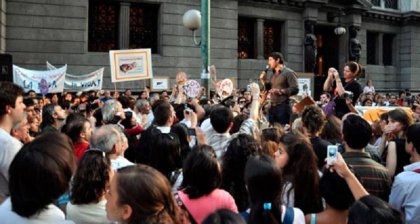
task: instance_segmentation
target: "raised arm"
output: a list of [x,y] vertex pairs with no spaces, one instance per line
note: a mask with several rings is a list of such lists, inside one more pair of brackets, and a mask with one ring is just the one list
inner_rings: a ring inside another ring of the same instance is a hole
[[355,200],[359,200],[360,198],[369,194],[356,177],[350,170],[344,160],[340,153],[337,154],[337,159],[334,163],[330,168],[331,171],[331,169],[336,171],[338,175],[345,179],[345,180],[349,187],[355,199]]
[[328,92],[332,91],[331,85],[332,87],[332,81],[334,80],[333,73],[335,69],[333,68],[329,68],[328,73],[327,79],[325,81],[323,87],[323,91]]

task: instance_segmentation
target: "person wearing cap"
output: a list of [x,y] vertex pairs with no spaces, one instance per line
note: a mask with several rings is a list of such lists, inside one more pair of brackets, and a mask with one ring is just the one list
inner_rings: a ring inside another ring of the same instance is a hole
[[[271,98],[271,107],[269,111],[269,120],[271,124],[278,123],[283,126],[289,124],[292,111],[289,102],[289,97],[297,94],[299,90],[298,88],[297,77],[296,73],[285,65],[283,55],[279,52],[274,52],[269,55],[268,60],[269,69],[273,70],[273,74],[269,80],[271,88],[269,91]],[[260,76],[261,82],[266,83],[267,76],[267,72],[264,71]]]

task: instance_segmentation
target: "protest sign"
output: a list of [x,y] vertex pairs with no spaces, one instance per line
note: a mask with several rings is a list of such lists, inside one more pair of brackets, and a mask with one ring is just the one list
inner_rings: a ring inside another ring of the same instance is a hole
[[63,92],[64,86],[65,77],[67,66],[68,65],[64,65],[63,67],[53,70],[42,71],[25,69],[17,66],[13,64],[13,77],[14,83],[18,85],[23,87],[25,91],[33,90],[37,93],[44,95],[48,93],[59,93]]
[[193,80],[188,80],[183,87],[184,87],[185,92],[188,97],[193,98],[197,97],[200,93],[200,85],[197,81]]
[[[88,74],[78,75],[74,75],[66,73],[64,85],[64,89],[71,92],[81,91],[100,90],[102,89],[103,78],[103,74],[104,68],[101,68]],[[47,69],[49,70],[53,70],[57,68],[48,62],[47,63]]]
[[151,49],[135,49],[131,50],[115,50],[109,52],[111,73],[111,81],[114,82],[132,81],[135,80],[149,79],[153,78],[151,55]]

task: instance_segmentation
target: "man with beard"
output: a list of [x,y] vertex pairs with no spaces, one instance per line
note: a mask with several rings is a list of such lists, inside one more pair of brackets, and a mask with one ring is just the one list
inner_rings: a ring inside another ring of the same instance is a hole
[[67,116],[66,112],[62,108],[60,105],[49,104],[43,107],[42,116],[41,130],[42,128],[41,134],[44,134],[50,132],[59,132]]

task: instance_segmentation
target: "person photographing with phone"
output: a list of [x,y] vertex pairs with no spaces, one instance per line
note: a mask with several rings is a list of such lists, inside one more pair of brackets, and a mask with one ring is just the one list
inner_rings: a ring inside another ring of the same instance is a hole
[[285,65],[283,55],[279,52],[274,52],[269,55],[268,60],[269,69],[273,70],[273,74],[267,84],[267,72],[263,71],[260,75],[260,80],[266,87],[266,91],[270,92],[271,102],[271,106],[269,112],[269,120],[270,124],[279,123],[283,126],[289,124],[291,112],[292,112],[291,107],[289,103],[289,97],[298,93],[299,89],[298,88],[297,77],[296,73]]
[[361,93],[363,92],[361,84],[355,79],[362,74],[363,69],[361,65],[356,62],[351,61],[346,63],[343,71],[344,84],[340,77],[338,71],[334,68],[329,68],[328,72],[328,76],[324,83],[323,90],[327,92],[333,91],[335,97],[333,101],[328,105],[324,111],[328,115],[332,114],[336,116],[341,119],[346,113],[352,112],[357,113],[357,111],[354,106]]

